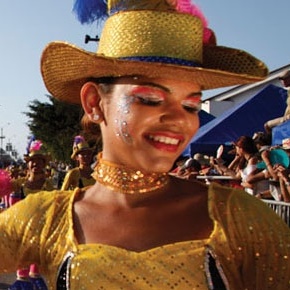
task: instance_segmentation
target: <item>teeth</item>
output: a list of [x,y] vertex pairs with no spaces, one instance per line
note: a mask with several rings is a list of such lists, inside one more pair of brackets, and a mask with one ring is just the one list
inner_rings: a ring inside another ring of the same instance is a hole
[[162,136],[149,136],[150,139],[155,141],[158,142],[159,142],[172,145],[176,145],[180,142],[179,141],[178,139]]

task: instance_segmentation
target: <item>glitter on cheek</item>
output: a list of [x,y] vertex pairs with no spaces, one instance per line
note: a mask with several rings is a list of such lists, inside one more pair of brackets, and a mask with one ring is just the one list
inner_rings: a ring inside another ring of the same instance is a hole
[[117,105],[117,117],[115,120],[115,128],[116,136],[121,137],[124,142],[128,144],[132,144],[132,137],[129,131],[128,120],[128,116],[130,113],[130,107],[133,102],[134,102],[134,98],[131,96],[126,96],[128,95],[125,96],[120,98],[120,99]]

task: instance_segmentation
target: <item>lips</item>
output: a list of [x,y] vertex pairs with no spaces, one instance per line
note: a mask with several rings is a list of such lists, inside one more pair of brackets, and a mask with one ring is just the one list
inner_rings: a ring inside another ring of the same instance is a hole
[[153,141],[162,143],[172,145],[179,145],[177,144],[181,141],[179,139],[165,136],[155,136],[149,135],[148,138]]
[[184,139],[182,136],[175,134],[174,137],[172,133],[170,137],[168,134],[150,134],[146,136],[146,138],[151,145],[158,149],[171,152],[176,152],[180,144]]

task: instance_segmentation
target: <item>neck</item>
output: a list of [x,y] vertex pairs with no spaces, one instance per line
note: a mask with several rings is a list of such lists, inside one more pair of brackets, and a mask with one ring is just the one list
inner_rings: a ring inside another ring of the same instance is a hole
[[28,180],[33,181],[35,181],[45,178],[45,173],[41,172],[37,173],[32,172],[30,173],[29,174]]
[[154,191],[164,187],[168,182],[169,178],[167,173],[150,173],[130,168],[107,161],[102,159],[102,155],[101,152],[98,156],[98,161],[96,166],[92,175],[95,180],[99,183],[110,189],[120,193],[127,194],[141,194]]

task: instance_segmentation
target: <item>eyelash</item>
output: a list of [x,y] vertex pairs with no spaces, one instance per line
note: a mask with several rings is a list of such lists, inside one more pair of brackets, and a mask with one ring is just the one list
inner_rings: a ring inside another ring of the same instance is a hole
[[201,109],[201,102],[197,103],[198,104],[194,103],[194,105],[183,104],[183,106],[188,112],[193,113],[198,113]]
[[152,106],[156,106],[160,105],[163,101],[163,99],[155,98],[145,97],[138,95],[133,96],[138,99],[139,102],[145,105]]
[[[138,95],[133,96],[142,104],[149,106],[158,106],[162,104],[163,100],[164,99],[158,98],[154,98],[146,97]],[[190,113],[198,113],[201,109],[201,102],[197,104],[194,103],[194,105],[190,105],[190,102],[186,101],[182,104],[182,105],[186,111],[187,111]],[[191,104],[193,104],[192,102]]]

